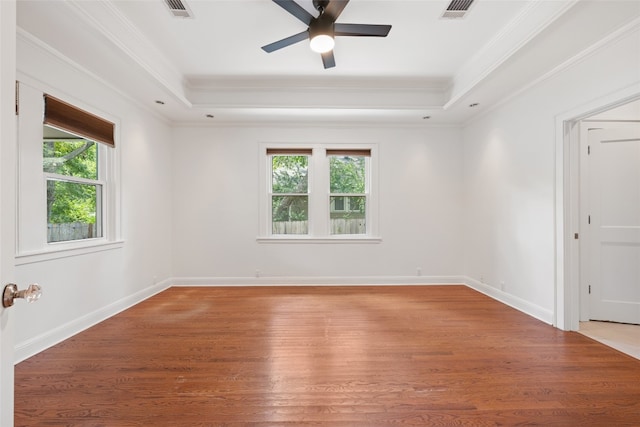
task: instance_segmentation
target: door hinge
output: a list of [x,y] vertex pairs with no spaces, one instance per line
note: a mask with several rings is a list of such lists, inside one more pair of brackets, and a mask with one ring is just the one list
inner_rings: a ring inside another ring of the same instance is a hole
[[578,233],[574,233],[574,239],[577,239],[575,240],[579,239],[579,234]]
[[590,155],[590,150],[591,152],[590,148],[591,148],[589,144],[587,152],[588,150],[588,153],[586,154]]
[[591,224],[591,218],[589,214],[588,217],[588,224]]
[[15,83],[15,115],[19,115],[19,83],[17,80]]
[[591,285],[588,285],[588,293],[591,294]]

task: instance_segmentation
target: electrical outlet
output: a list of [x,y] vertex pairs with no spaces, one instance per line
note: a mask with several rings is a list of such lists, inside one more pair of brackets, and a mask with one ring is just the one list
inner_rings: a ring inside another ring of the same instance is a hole
[[500,281],[500,290],[504,291],[505,287],[505,283],[504,281]]
[[258,270],[256,269],[255,273],[255,277],[258,278],[260,278],[261,274],[260,270]]
[[421,276],[422,275],[422,271],[420,267],[419,266],[416,270],[416,272],[417,276]]

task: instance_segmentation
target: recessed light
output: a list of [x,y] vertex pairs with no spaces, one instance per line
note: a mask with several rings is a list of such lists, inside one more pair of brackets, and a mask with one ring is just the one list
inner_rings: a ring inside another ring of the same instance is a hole
[[165,102],[160,100],[156,100],[155,103],[161,105],[165,105]]
[[213,118],[216,117],[212,114],[206,114],[206,117],[209,118]]
[[479,106],[479,103],[473,103],[468,106],[471,108],[473,108]]
[[422,118],[423,120],[427,120],[431,118],[431,116],[423,116]]

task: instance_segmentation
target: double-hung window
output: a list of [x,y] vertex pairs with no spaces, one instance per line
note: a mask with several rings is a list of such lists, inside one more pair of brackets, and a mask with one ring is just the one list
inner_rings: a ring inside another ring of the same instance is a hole
[[368,171],[371,167],[368,167],[371,150],[351,150],[327,149],[326,152],[329,162],[330,177],[329,181],[330,193],[330,234],[335,235],[353,235],[367,234],[367,209],[369,189]]
[[43,160],[42,164],[46,187],[47,221],[47,243],[98,238],[103,237],[104,221],[103,202],[107,166],[105,162],[109,150],[115,146],[114,135],[114,124],[48,95],[44,95]]
[[46,183],[47,225],[47,243],[66,241],[103,237],[103,223],[102,204],[104,183],[104,167],[100,164],[102,159],[100,147],[96,142],[45,126],[43,144],[43,170]]
[[83,250],[90,251],[92,247],[115,247],[119,243],[119,232],[117,162],[115,142],[115,126],[113,122],[44,93],[36,88],[20,83],[19,90],[20,106],[18,127],[19,133],[18,249],[18,262],[31,262],[33,256],[44,259],[50,254],[55,257],[56,252],[68,255],[70,250]]
[[375,162],[376,145],[357,145],[348,147],[318,144],[296,147],[261,144],[261,170],[262,182],[260,232],[259,240],[285,241],[289,240],[306,241],[380,240],[377,233],[377,186]]
[[300,235],[308,235],[309,229],[309,161],[312,151],[303,149],[296,150],[278,149],[271,149],[266,151],[270,159],[271,166],[270,181],[270,197],[272,234],[277,235],[295,234]]

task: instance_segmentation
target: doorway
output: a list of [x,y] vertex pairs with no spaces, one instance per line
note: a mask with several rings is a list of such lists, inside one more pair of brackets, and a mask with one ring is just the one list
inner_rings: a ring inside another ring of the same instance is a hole
[[[556,260],[556,300],[555,325],[562,330],[580,331],[581,327],[581,320],[588,321],[591,317],[591,305],[588,280],[583,279],[588,276],[589,263],[582,253],[589,254],[589,235],[588,230],[590,217],[580,190],[586,185],[580,181],[587,179],[585,159],[589,154],[588,143],[582,142],[588,139],[588,128],[615,128],[617,124],[623,127],[640,127],[640,94],[637,87],[632,87],[586,105],[557,117],[556,186],[556,241],[557,245]],[[605,325],[597,325],[598,337],[591,337],[609,345],[615,342],[615,331],[609,336],[607,330],[615,330]],[[588,333],[588,324],[582,323],[585,334]],[[636,243],[625,242],[630,248],[635,246],[638,251]],[[634,267],[638,268],[640,262],[636,261]]]
[[554,325],[562,330],[579,331],[581,321],[589,318],[588,283],[582,280],[585,275],[581,268],[581,247],[584,239],[589,237],[585,234],[589,219],[581,204],[581,158],[587,155],[581,149],[581,140],[587,137],[580,134],[585,123],[590,123],[586,127],[596,127],[596,121],[612,128],[615,123],[640,124],[640,92],[638,86],[633,86],[593,101],[556,117],[556,204],[556,285]]

